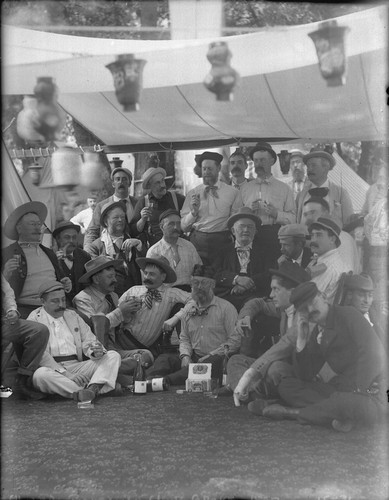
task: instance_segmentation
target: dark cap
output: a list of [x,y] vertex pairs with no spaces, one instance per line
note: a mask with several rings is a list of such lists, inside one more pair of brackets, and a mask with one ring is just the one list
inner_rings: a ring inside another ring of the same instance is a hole
[[250,158],[253,160],[253,156],[255,152],[260,151],[265,151],[269,152],[272,156],[274,160],[274,164],[276,162],[277,158],[276,152],[275,152],[270,144],[266,142],[258,142],[252,149],[249,153]]
[[319,291],[315,283],[311,281],[309,281],[300,284],[292,290],[290,297],[290,301],[294,306],[296,310],[297,310],[309,302],[316,297]]
[[180,212],[174,209],[167,209],[160,214],[159,219],[159,223],[161,223],[161,221],[167,217],[172,216],[170,215],[175,215],[181,218],[180,213]]
[[330,211],[330,207],[327,201],[323,198],[319,196],[311,196],[308,200],[304,202],[304,206],[309,203],[315,203],[319,204],[328,212]]
[[310,233],[314,229],[319,227],[328,230],[334,235],[335,235],[337,240],[336,241],[337,247],[341,244],[339,236],[341,229],[338,224],[333,218],[329,217],[319,217],[316,221],[311,224],[308,229]]
[[305,240],[307,235],[307,228],[306,226],[302,224],[298,224],[294,223],[295,224],[288,224],[280,227],[279,231],[278,232],[278,238],[279,240],[292,237],[296,238],[300,238]]
[[238,211],[238,212],[232,215],[227,221],[227,225],[230,230],[233,225],[234,225],[236,221],[242,219],[242,218],[246,218],[250,219],[254,221],[257,229],[261,226],[262,222],[261,220],[250,207],[241,207]]
[[74,229],[79,233],[81,228],[80,226],[69,221],[63,221],[59,223],[58,223],[56,227],[52,233],[52,236],[55,237],[63,231],[63,230],[68,229]]
[[223,161],[223,156],[220,154],[215,152],[205,151],[199,157],[199,161],[200,167],[203,160],[212,160],[219,164]]
[[279,265],[279,269],[269,269],[270,275],[278,276],[282,278],[285,278],[291,281],[296,285],[309,281],[311,278],[308,272],[304,270],[301,266],[296,263],[285,261]]
[[358,275],[347,275],[345,279],[344,284],[345,288],[351,290],[374,291],[374,285],[372,280],[370,276],[366,273],[362,273]]
[[201,264],[196,264],[193,269],[192,276],[204,277],[207,278],[211,279],[215,279],[215,273],[214,269],[210,266],[206,266]]

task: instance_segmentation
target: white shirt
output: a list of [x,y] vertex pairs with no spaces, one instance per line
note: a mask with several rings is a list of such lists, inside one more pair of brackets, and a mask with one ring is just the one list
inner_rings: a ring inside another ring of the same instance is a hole
[[41,314],[42,318],[46,317],[50,334],[49,339],[48,346],[50,353],[53,357],[75,355],[77,354],[76,347],[73,336],[63,317],[57,318],[53,317],[43,308]]

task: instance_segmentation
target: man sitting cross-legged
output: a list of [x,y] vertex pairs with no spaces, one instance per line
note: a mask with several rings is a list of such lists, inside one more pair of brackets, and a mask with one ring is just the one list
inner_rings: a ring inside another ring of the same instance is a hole
[[[282,262],[278,270],[269,270],[272,276],[271,285],[271,302],[260,298],[248,301],[241,311],[236,326],[236,330],[240,335],[244,335],[246,330],[250,330],[252,321],[257,314],[265,312],[271,315],[281,314],[280,332],[281,339],[257,359],[240,354],[231,357],[227,366],[227,385],[225,389],[220,391],[220,395],[232,395],[233,390],[235,399],[246,402],[250,399],[262,399],[278,397],[277,387],[283,377],[292,375],[291,355],[296,338],[294,323],[295,310],[290,301],[290,296],[294,287],[310,279],[309,274],[296,263]],[[266,405],[264,401],[259,404]]]
[[234,329],[237,316],[236,309],[229,302],[214,295],[215,282],[212,268],[201,265],[196,265],[193,271],[191,283],[192,293],[192,298],[184,308],[181,321],[181,331],[179,348],[180,354],[163,354],[158,357],[154,365],[146,372],[149,378],[159,376],[166,376],[167,381],[173,385],[183,385],[188,375],[188,367],[190,363],[204,362],[212,364],[212,378],[221,379],[223,358],[226,344],[231,355],[239,350],[240,336]]
[[[290,299],[301,318],[298,325],[297,341],[293,354],[293,368],[295,375],[281,380],[278,390],[282,400],[289,407],[276,404],[265,407],[262,412],[262,416],[273,419],[295,419],[302,423],[321,425],[331,425],[336,431],[349,432],[357,423],[370,425],[382,419],[387,408],[385,360],[386,356],[381,343],[368,321],[354,307],[330,305],[314,283],[308,282],[300,285],[293,290]],[[315,324],[313,331],[308,328],[308,321]]]
[[[29,320],[44,324],[48,328],[50,333],[49,340],[38,369],[33,374],[33,385],[43,393],[56,394],[79,401],[93,400],[97,395],[112,392],[116,396],[115,385],[121,360],[119,353],[112,351],[107,351],[96,338],[88,326],[75,311],[66,309],[66,301],[64,288],[61,282],[49,281],[41,285],[38,292],[43,305],[29,314]],[[89,360],[83,362],[83,353]],[[118,395],[122,392],[118,390]]]
[[77,310],[89,317],[99,315],[107,318],[109,322],[109,330],[106,348],[119,352],[122,362],[119,371],[118,382],[124,385],[129,385],[131,381],[122,375],[132,375],[137,363],[133,355],[141,353],[143,363],[151,365],[154,360],[153,356],[150,351],[141,349],[127,350],[121,344],[120,328],[116,336],[116,327],[120,326],[123,321],[127,321],[131,318],[131,314],[137,311],[140,307],[140,303],[134,297],[122,302],[118,306],[118,297],[114,290],[117,281],[116,274],[116,268],[120,265],[120,261],[104,256],[100,256],[84,264],[86,272],[79,280],[81,284],[89,284],[86,288],[76,295],[73,302]]

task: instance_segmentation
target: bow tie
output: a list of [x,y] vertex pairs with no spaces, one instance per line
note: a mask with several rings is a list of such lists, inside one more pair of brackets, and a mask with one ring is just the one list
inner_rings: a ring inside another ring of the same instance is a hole
[[153,290],[155,289],[151,290],[148,290],[144,298],[144,302],[147,308],[151,309],[153,300],[160,302],[162,300],[162,296],[160,292],[157,290]]
[[325,187],[317,187],[315,188],[310,188],[308,192],[311,197],[317,197],[324,198],[328,195],[329,189]]
[[198,316],[203,316],[208,315],[209,309],[212,306],[209,306],[204,309],[198,309],[195,307],[191,312],[190,310],[189,316],[193,316],[191,317]]
[[74,261],[74,257],[73,254],[68,254],[70,255],[66,255],[65,254],[64,259],[66,259],[70,261]]
[[237,252],[242,253],[240,252],[244,253],[242,252],[246,253],[244,252],[250,252],[250,247],[246,246],[241,246],[243,247],[238,247],[236,248]]
[[206,185],[204,195],[205,193],[205,198],[210,194],[215,198],[219,198],[218,193],[217,194],[218,187],[216,186],[207,186]]

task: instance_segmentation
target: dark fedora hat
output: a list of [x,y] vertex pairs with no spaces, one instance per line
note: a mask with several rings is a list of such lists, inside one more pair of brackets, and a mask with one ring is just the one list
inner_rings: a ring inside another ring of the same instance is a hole
[[337,222],[332,218],[328,216],[326,217],[320,217],[308,227],[309,234],[314,229],[318,227],[320,227],[330,231],[334,235],[336,236],[336,246],[340,246],[341,242],[339,237],[341,230],[341,229]]
[[293,289],[290,296],[290,303],[294,305],[295,309],[297,310],[309,302],[316,297],[319,292],[316,284],[312,281],[308,281],[300,284]]
[[205,151],[200,155],[198,160],[200,167],[203,160],[212,160],[219,164],[223,161],[224,156],[220,154],[215,152]]
[[238,211],[238,212],[231,216],[227,221],[227,225],[229,229],[231,229],[235,222],[240,219],[244,218],[248,218],[254,221],[257,229],[261,226],[262,222],[261,220],[250,207],[241,207]]
[[278,269],[269,269],[269,273],[273,276],[273,275],[288,279],[293,282],[296,286],[300,284],[308,281],[311,279],[310,274],[306,271],[299,265],[296,263],[285,261],[280,264]]
[[52,236],[55,237],[63,231],[63,230],[68,229],[75,229],[79,234],[81,227],[77,224],[75,224],[69,221],[63,221],[59,223],[58,223],[56,227],[52,233]]
[[277,155],[270,144],[266,142],[259,142],[250,150],[249,155],[252,161],[253,160],[253,156],[255,152],[260,151],[265,151],[269,152],[272,156],[274,160],[274,164],[275,163],[277,159]]
[[103,270],[104,269],[112,266],[116,268],[121,267],[122,261],[117,259],[113,259],[103,255],[101,255],[85,263],[84,265],[86,273],[80,277],[78,281],[83,284],[89,283],[91,277],[95,274]]
[[4,232],[5,236],[12,240],[18,240],[19,236],[16,230],[16,226],[20,219],[25,215],[29,213],[33,213],[37,215],[42,223],[44,222],[47,216],[48,211],[46,205],[38,201],[33,201],[24,204],[18,207],[10,214],[5,223],[4,228]]
[[147,264],[152,264],[162,269],[162,270],[166,275],[165,283],[173,283],[177,280],[177,276],[174,270],[170,266],[169,262],[163,255],[159,255],[152,258],[142,257],[136,259],[136,262],[143,271]]
[[112,210],[115,208],[121,208],[124,212],[126,216],[126,208],[123,202],[121,201],[111,201],[103,206],[100,218],[100,225],[105,228],[106,226],[104,219],[107,214]]

